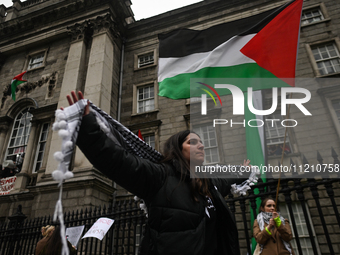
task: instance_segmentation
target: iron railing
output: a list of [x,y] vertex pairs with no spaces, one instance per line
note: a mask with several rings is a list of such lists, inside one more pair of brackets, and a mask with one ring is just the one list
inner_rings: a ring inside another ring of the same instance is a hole
[[[290,218],[290,222],[294,235],[296,254],[313,254],[332,255],[339,254],[340,244],[340,217],[337,202],[340,198],[340,187],[338,178],[318,178],[304,178],[311,175],[293,173],[290,177],[282,175],[280,183],[279,198],[280,204],[288,208],[286,218]],[[86,225],[83,234],[85,234],[98,218],[103,217],[114,219],[114,223],[102,241],[94,238],[81,239],[78,245],[78,254],[115,254],[119,255],[128,254],[137,254],[143,228],[147,219],[139,207],[139,203],[132,199],[119,201],[109,206],[90,208],[84,210],[68,212],[64,214],[65,223],[66,227]],[[41,227],[53,224],[52,218],[48,216],[32,219],[27,219],[22,213],[19,205],[18,211],[0,226],[0,255],[19,255],[34,254],[36,244],[41,238]],[[247,196],[234,197],[231,193],[226,200],[235,216],[238,225],[241,254],[251,254],[251,240],[252,236],[250,219],[252,214],[256,219],[256,201],[268,196],[275,197],[278,184],[278,179],[268,177],[265,183],[260,179],[253,189],[249,191]],[[302,242],[300,237],[301,217],[308,231],[304,234],[310,242],[310,252]],[[298,204],[301,209],[298,223],[293,205]],[[334,159],[334,164],[340,164],[336,154],[332,149],[332,155]],[[320,164],[324,164],[319,152],[317,159]],[[304,157],[304,164],[308,163]]]

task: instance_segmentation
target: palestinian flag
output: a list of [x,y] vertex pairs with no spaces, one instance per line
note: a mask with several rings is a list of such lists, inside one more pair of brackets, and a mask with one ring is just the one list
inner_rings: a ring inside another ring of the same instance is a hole
[[[190,94],[190,78],[274,78],[278,81],[274,85],[270,82],[259,82],[251,85],[254,90],[276,87],[289,86],[294,86],[295,70],[303,0],[294,0],[278,8],[249,17],[218,25],[199,31],[187,29],[180,29],[164,34],[159,34],[159,68],[158,73],[159,95],[174,99],[187,98],[201,95],[201,89],[197,90],[197,94]],[[245,91],[250,84],[246,82],[235,84]],[[221,94],[226,94],[225,89]],[[243,81],[248,79],[238,79]]]
[[11,82],[11,95],[13,100],[14,100],[15,102],[16,98],[15,94],[17,86],[25,82],[27,82],[27,80],[23,80],[22,78],[23,76],[27,71],[24,72],[14,77]]

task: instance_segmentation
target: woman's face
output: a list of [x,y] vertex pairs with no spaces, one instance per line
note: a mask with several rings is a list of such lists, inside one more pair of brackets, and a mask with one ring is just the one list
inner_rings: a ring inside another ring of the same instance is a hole
[[201,165],[204,161],[205,154],[204,150],[204,146],[199,136],[194,133],[190,133],[186,138],[182,145],[182,152],[184,157],[189,163],[190,165],[190,161],[196,165]]
[[268,200],[265,205],[264,210],[266,212],[274,212],[275,210],[275,202],[272,200]]

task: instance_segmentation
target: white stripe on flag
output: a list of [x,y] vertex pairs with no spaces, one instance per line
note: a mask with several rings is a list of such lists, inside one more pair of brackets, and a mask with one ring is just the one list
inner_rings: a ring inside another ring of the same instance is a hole
[[240,52],[244,45],[248,43],[256,34],[253,34],[245,36],[235,36],[230,39],[226,42],[222,44],[217,47],[212,51],[204,53],[197,53],[193,54],[180,58],[160,58],[159,61],[158,82],[160,82],[167,78],[173,77],[180,74],[185,73],[193,73],[203,68],[208,67],[225,67],[243,64],[248,63],[255,63],[255,61],[247,57]]

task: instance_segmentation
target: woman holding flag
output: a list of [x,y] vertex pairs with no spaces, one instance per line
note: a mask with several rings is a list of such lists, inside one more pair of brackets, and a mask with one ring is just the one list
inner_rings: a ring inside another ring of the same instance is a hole
[[270,255],[295,255],[295,254],[290,243],[289,243],[292,239],[292,232],[288,220],[282,217],[279,212],[276,212],[276,208],[274,200],[271,198],[265,198],[262,202],[260,207],[260,211],[254,223],[253,228],[253,235],[255,238],[258,246],[253,254]]
[[[236,255],[240,254],[236,224],[234,216],[228,207],[224,199],[230,192],[232,183],[241,183],[245,179],[214,179],[190,178],[190,172],[195,165],[202,165],[205,156],[204,147],[200,138],[197,134],[188,130],[180,132],[172,136],[165,142],[162,159],[158,163],[137,156],[127,151],[123,146],[119,146],[102,131],[101,124],[89,108],[89,104],[86,105],[81,123],[77,141],[78,146],[93,165],[104,174],[121,186],[144,200],[147,207],[148,221],[139,254],[214,255],[221,254]],[[80,99],[84,99],[82,93],[78,91],[78,98],[74,92],[66,97],[71,106]],[[251,161],[245,160],[243,165],[247,167]]]

